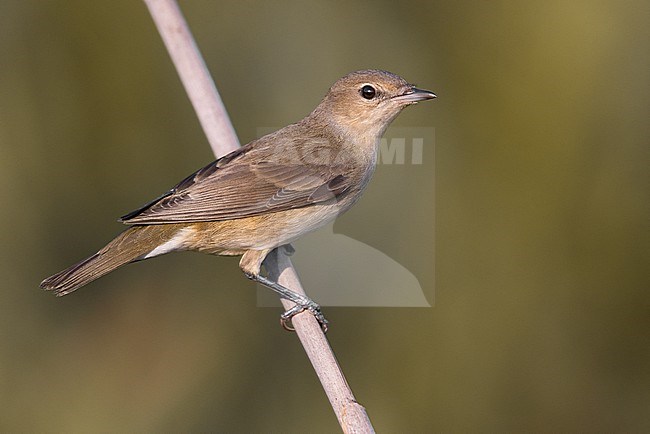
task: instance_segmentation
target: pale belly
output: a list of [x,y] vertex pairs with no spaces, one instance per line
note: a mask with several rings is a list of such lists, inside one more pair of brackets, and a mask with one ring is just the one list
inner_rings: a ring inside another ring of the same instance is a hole
[[189,226],[190,232],[185,245],[185,249],[217,254],[236,255],[241,254],[248,250],[259,250],[270,249],[293,242],[302,235],[322,227],[334,219],[348,207],[342,208],[340,203],[331,205],[320,205],[234,220],[215,222],[196,223]]

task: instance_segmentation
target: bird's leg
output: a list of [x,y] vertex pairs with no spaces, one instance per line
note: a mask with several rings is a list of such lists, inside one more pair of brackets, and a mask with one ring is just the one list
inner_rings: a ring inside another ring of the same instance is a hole
[[285,255],[290,256],[292,256],[295,252],[296,251],[294,247],[290,244],[286,244],[277,248],[279,249],[277,250],[281,249],[283,250]]
[[296,304],[281,315],[281,324],[286,330],[295,331],[291,323],[291,318],[297,314],[307,310],[313,314],[320,324],[322,329],[326,332],[328,327],[328,323],[321,311],[320,306],[308,297],[291,290],[267,278],[260,275],[247,275],[248,278],[262,284],[277,293],[284,298]]
[[325,333],[328,328],[328,322],[323,315],[321,311],[320,306],[307,296],[291,290],[279,284],[260,274],[261,266],[262,263],[272,249],[266,250],[248,250],[242,257],[240,261],[240,266],[246,277],[267,287],[277,293],[282,297],[296,304],[281,315],[281,324],[286,330],[293,331],[294,329],[291,323],[291,318],[296,315],[306,310],[312,313],[319,323]]

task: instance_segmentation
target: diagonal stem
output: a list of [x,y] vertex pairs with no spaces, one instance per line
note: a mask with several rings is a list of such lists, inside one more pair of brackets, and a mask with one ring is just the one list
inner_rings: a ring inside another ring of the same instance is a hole
[[240,146],[238,138],[214,83],[179,7],[176,1],[164,0],[145,0],[157,28],[170,55],[182,82],[212,149],[217,158],[227,154],[236,149]]
[[[175,0],[144,0],[167,48],[195,110],[215,155],[219,156],[227,154],[239,146],[239,142],[217,90],[178,6]],[[375,433],[363,406],[357,403],[337,362],[333,352],[317,320],[309,313],[301,313],[291,319],[297,334],[323,386],[343,431],[347,433]],[[300,294],[305,294],[290,260],[284,253],[284,249],[277,249],[265,260],[265,266],[271,277],[280,284]],[[286,309],[293,307],[293,303],[282,300]]]

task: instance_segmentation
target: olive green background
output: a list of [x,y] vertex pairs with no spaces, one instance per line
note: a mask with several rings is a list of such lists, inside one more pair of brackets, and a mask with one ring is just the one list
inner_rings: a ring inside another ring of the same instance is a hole
[[[425,149],[425,165],[381,165],[364,199],[335,225],[335,231],[379,249],[415,273],[433,308],[326,308],[332,327],[328,335],[352,387],[379,432],[649,432],[650,308],[648,258],[650,95],[650,5],[647,1],[277,2],[180,2],[243,143],[255,138],[258,127],[287,125],[310,112],[334,80],[352,70],[371,67],[389,70],[438,93],[439,99],[407,109],[393,124],[397,127],[435,127],[435,154]],[[235,259],[178,253],[124,268],[61,300],[39,291],[39,280],[92,253],[122,229],[114,219],[148,201],[214,158],[144,4],[138,1],[1,1],[0,9],[0,432],[337,432],[338,425],[297,338],[278,327],[279,309],[256,307],[256,288],[241,275]]]

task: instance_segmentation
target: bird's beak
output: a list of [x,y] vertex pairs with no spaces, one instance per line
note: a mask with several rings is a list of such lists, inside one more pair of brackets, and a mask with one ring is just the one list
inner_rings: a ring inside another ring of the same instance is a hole
[[419,89],[414,87],[412,87],[402,94],[392,98],[399,102],[411,104],[426,100],[433,99],[437,97],[433,92],[426,90]]

